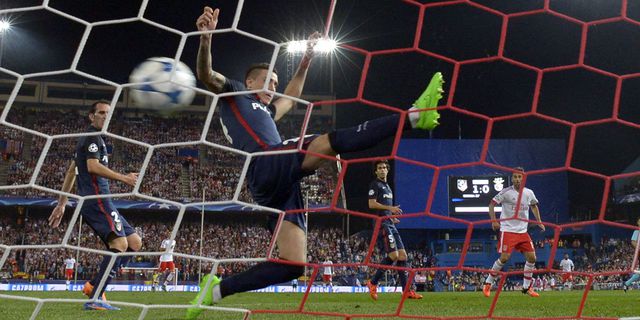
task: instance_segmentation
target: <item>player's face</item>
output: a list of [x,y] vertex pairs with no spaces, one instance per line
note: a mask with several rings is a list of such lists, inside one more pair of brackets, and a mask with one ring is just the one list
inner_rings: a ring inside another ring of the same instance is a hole
[[523,178],[523,174],[521,173],[517,173],[517,172],[512,174],[512,182],[515,189],[520,189],[521,183]]
[[[268,70],[262,68],[259,73],[257,73],[255,78],[247,78],[247,89],[251,90],[262,89],[264,85],[267,80],[267,76]],[[272,72],[272,76],[267,87],[270,90],[274,92],[276,91],[278,84],[278,75]],[[268,104],[272,101],[273,97],[273,93],[267,92],[259,92],[258,95],[263,103]]]
[[102,129],[105,121],[110,109],[110,105],[101,103],[96,106],[96,109],[94,113],[89,115],[91,122],[92,126],[93,126],[98,129]]
[[375,173],[378,179],[385,181],[387,177],[389,168],[388,169],[388,165],[383,163],[381,163],[376,166],[376,170]]

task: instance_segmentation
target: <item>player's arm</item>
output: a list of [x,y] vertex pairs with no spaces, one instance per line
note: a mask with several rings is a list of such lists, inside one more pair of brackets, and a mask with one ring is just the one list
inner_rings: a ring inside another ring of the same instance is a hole
[[[58,202],[57,206],[53,210],[48,220],[50,226],[54,227],[54,228],[58,227],[64,214],[65,209],[68,199],[67,195],[59,195]],[[70,192],[75,182],[75,162],[71,161],[67,170],[65,176],[61,192],[62,191],[68,193]]]
[[500,228],[500,224],[497,220],[495,212],[495,207],[497,203],[495,200],[491,200],[489,204],[488,209],[489,214],[492,225],[493,230],[498,231]]
[[399,206],[390,206],[381,204],[374,199],[369,199],[368,202],[369,208],[375,210],[386,210],[390,211],[395,215],[403,213]]
[[[301,96],[310,63],[314,55],[314,48],[321,36],[319,32],[314,32],[307,41],[307,49],[297,70],[285,89],[284,94],[293,97],[298,98]],[[276,113],[274,119],[276,122],[292,109],[296,102],[283,96],[272,103],[276,108]]]
[[537,204],[533,204],[532,206],[531,204],[531,209],[536,219],[538,226],[542,229],[540,230],[545,231],[545,226],[542,224],[541,217],[538,206]]
[[101,164],[98,159],[93,158],[89,158],[87,161],[87,169],[90,174],[97,175],[111,180],[115,180],[120,181],[126,184],[131,186],[135,186],[138,177],[138,173],[129,173],[125,175],[116,172]]
[[[197,56],[197,66],[196,70],[197,78],[202,81],[209,90],[215,93],[222,93],[226,79],[223,75],[212,70],[212,57],[211,50],[212,34],[202,34],[200,37],[200,43]],[[198,31],[211,31],[216,29],[218,21],[219,9],[214,10],[210,7],[206,6],[202,15],[199,16],[196,22]]]

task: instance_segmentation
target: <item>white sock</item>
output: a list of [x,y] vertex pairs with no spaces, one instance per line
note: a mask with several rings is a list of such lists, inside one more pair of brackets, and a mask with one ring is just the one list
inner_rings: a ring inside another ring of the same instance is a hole
[[[415,128],[419,119],[420,115],[420,113],[418,112],[412,112],[408,113],[408,118],[413,129],[414,128]],[[419,109],[415,107],[411,107],[409,110],[410,111],[417,110]]]
[[213,302],[216,302],[222,299],[220,289],[220,285],[216,285],[213,289],[212,292]]
[[524,268],[525,274],[524,272],[523,287],[524,289],[528,289],[530,286],[532,277],[532,273],[526,271],[531,271],[535,269],[535,264],[533,263],[526,262]]
[[[501,270],[504,265],[498,258],[494,263],[491,270],[497,272]],[[489,273],[489,275],[484,283],[493,284],[495,276],[496,277],[497,277],[497,275],[493,276],[495,275],[493,273]]]

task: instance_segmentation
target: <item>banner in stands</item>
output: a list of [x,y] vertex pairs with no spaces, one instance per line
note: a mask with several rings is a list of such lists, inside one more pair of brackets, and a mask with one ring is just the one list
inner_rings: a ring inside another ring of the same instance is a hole
[[[65,284],[49,284],[45,283],[41,284],[24,283],[6,284],[0,284],[0,291],[66,291],[67,288]],[[360,287],[350,286],[340,286],[326,287],[313,285],[310,292],[353,293],[368,293],[368,288],[365,286]],[[281,285],[277,286],[270,286],[262,289],[251,291],[253,292],[276,293],[293,293],[291,292],[303,293],[307,290],[306,286],[298,286],[294,289],[292,285]],[[108,285],[106,291],[123,291],[134,292],[153,291],[151,285]],[[188,292],[199,292],[199,286],[195,285],[179,285],[177,286],[167,286],[167,291]],[[397,292],[399,293],[403,290],[399,287],[389,287],[379,286],[378,291],[382,293]],[[69,291],[76,291],[81,292],[84,285],[80,284],[77,285],[70,285]]]
[[[138,210],[142,209],[151,210],[178,210],[178,207],[171,204],[159,202],[147,201],[143,201],[121,200],[113,197],[112,200],[117,209],[134,209]],[[34,206],[53,207],[57,205],[57,199],[41,198],[2,197],[0,197],[0,206],[14,206],[18,205],[23,206]],[[236,204],[218,204],[214,205],[205,205],[204,207],[205,211],[258,211],[258,209],[248,206]],[[188,211],[198,211],[202,210],[202,206],[192,206],[187,208]],[[69,206],[75,207],[78,202],[74,199],[69,199]],[[321,207],[321,205],[310,204],[310,207]]]

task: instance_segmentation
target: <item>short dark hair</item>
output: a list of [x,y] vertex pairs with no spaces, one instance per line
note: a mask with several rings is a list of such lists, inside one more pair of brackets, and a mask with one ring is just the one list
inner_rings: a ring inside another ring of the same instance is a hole
[[109,101],[102,99],[93,103],[90,107],[89,114],[95,114],[97,107],[97,105],[102,104],[110,105],[110,101]]
[[514,172],[512,173],[524,173],[525,171],[523,167],[515,167],[513,168]]
[[[254,71],[259,70],[268,70],[271,64],[267,63],[263,62],[264,63],[257,63],[250,66],[247,70],[245,74],[245,81],[250,77],[254,77]],[[273,73],[278,74],[278,73],[275,67],[274,66]]]
[[390,166],[388,160],[378,160],[373,163],[373,168],[374,174],[376,170],[377,171],[379,163],[380,164],[385,164],[388,169]]

